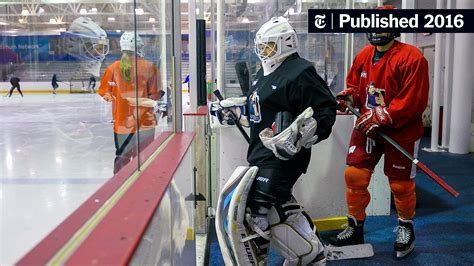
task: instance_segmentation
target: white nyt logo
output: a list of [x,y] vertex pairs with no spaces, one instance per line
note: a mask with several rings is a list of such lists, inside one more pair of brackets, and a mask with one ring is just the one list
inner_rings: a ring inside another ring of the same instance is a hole
[[323,29],[326,25],[325,19],[326,17],[326,15],[316,15],[315,18],[315,24],[314,22],[315,27],[319,29]]

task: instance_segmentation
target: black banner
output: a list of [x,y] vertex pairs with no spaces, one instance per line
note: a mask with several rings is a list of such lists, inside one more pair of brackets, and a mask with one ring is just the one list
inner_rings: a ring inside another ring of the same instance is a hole
[[417,32],[426,33],[474,33],[474,9],[402,9],[386,10],[364,9],[308,9],[308,33],[363,33],[386,32],[413,33]]

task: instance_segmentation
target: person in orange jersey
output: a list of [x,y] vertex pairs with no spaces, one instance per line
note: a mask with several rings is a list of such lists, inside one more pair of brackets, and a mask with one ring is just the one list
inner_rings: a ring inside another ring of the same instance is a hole
[[[360,244],[364,243],[364,236],[363,227],[366,216],[365,210],[370,200],[370,195],[367,189],[375,166],[383,154],[385,154],[384,171],[388,177],[391,190],[394,196],[398,217],[394,247],[396,258],[403,258],[409,255],[414,249],[414,221],[416,201],[415,186],[415,166],[397,150],[377,135],[378,130],[383,132],[396,141],[406,150],[416,157],[419,141],[423,133],[422,114],[427,105],[429,89],[428,62],[416,47],[394,40],[401,34],[393,33],[371,33],[367,35],[370,44],[361,50],[354,60],[351,68],[346,78],[347,88],[337,95],[339,111],[346,111],[348,103],[359,109],[362,114],[357,120],[350,141],[345,174],[349,226],[342,232],[329,240],[332,245],[341,246]],[[383,6],[376,9],[394,9],[394,6]]]
[[[131,161],[137,155],[139,146],[141,151],[152,142],[154,138],[157,121],[154,111],[154,107],[161,96],[161,86],[160,73],[156,66],[151,62],[144,59],[143,49],[144,44],[139,35],[132,32],[124,32],[121,37],[120,41],[120,45],[122,52],[122,58],[108,66],[101,80],[98,93],[105,100],[112,103],[112,110],[114,122],[114,138],[116,151],[116,155],[114,163],[114,173],[118,172],[121,168]],[[138,67],[138,77],[135,76],[135,61],[137,61]],[[139,129],[139,144],[137,147],[137,139],[136,137],[137,129]]]

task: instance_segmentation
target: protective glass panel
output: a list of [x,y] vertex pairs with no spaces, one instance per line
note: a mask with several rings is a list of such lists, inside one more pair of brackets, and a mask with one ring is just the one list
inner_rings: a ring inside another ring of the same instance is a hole
[[[354,33],[353,36],[353,44],[352,48],[353,48],[352,54],[353,56],[350,62],[349,62],[351,65],[353,59],[362,48],[369,44],[366,33]],[[357,9],[373,9],[378,6],[382,4],[381,1],[369,1],[363,2],[359,1],[355,1],[353,4],[352,8]],[[401,8],[401,4],[397,6]],[[392,4],[390,3],[383,3],[386,4]],[[384,1],[382,2],[386,2],[388,1]]]
[[[235,4],[226,4],[225,29],[225,48],[224,91],[227,97],[238,96],[246,94],[247,90],[260,66],[260,61],[255,54],[254,37],[260,26],[267,22],[271,17],[282,16],[286,17],[297,32],[299,43],[298,51],[300,55],[313,63],[318,73],[327,83],[333,92],[337,93],[344,88],[345,78],[344,68],[349,67],[356,52],[367,44],[366,34],[307,34],[307,10],[311,8],[316,9],[344,9],[348,7],[359,9],[365,8],[371,9],[387,1],[369,0],[365,1],[351,0],[309,0],[307,1],[246,1]],[[393,4],[398,1],[388,1]],[[245,75],[248,69],[249,75]]]
[[149,224],[147,229],[134,254],[129,265],[172,265],[173,245],[172,246],[173,236],[173,222],[172,218],[173,208],[171,200],[172,196],[171,188],[167,188],[166,192],[163,196]]
[[[344,75],[345,34],[307,34],[307,9],[312,8],[346,8],[346,0],[334,1],[255,1],[243,2],[239,5],[227,5],[225,10],[230,10],[225,17],[225,70],[224,89],[227,97],[245,95],[252,80],[261,65],[260,61],[255,53],[255,45],[254,40],[256,31],[272,17],[283,16],[287,18],[296,31],[299,40],[298,51],[300,55],[313,63],[318,73],[334,91],[339,91],[343,87]],[[249,73],[249,78],[245,74],[247,69]]]
[[[130,107],[131,119],[134,123],[133,127],[138,128],[137,133],[136,153],[139,158],[140,164],[147,160],[153,151],[154,147],[149,145],[158,139],[163,131],[170,131],[172,126],[170,110],[171,94],[171,58],[172,53],[171,42],[171,16],[165,15],[171,13],[171,0],[165,1],[156,1],[156,3],[149,5],[147,1],[136,1],[135,8],[135,17],[136,23],[134,28],[132,28],[134,35],[129,38],[131,46],[127,49],[132,50],[133,58],[130,58],[132,65],[138,65],[138,68],[132,67],[133,72],[132,85],[134,89],[132,97],[128,98]],[[122,48],[122,63],[124,53]]]
[[[137,1],[60,1],[1,1],[0,6],[0,90],[4,97],[0,97],[0,119],[3,124],[0,136],[0,198],[1,211],[0,220],[2,242],[0,246],[0,265],[12,265],[78,207],[101,186],[114,176],[129,177],[151,153],[140,153],[164,132],[172,129],[170,107],[171,99],[171,42],[172,36],[171,15],[171,0]],[[140,36],[142,42],[136,42]]]

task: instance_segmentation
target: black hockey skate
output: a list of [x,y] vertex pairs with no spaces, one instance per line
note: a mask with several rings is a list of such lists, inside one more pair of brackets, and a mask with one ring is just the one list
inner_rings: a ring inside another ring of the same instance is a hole
[[396,258],[401,259],[407,257],[414,249],[414,244],[415,236],[413,226],[414,223],[413,220],[404,220],[400,218],[398,219],[399,225],[395,228],[394,232],[396,232],[396,239],[394,245],[394,249],[396,252]]
[[351,245],[364,244],[363,221],[357,221],[354,216],[348,215],[348,225],[345,230],[340,233],[336,236],[330,238],[329,243],[334,246],[344,246]]

